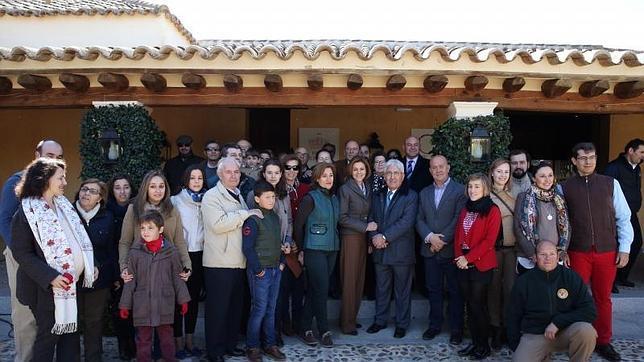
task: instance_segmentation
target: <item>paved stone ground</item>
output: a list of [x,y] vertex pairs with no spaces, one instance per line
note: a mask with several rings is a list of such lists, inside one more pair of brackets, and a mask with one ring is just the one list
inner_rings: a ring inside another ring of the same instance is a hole
[[[365,334],[363,327],[358,336],[341,335],[337,329],[333,330],[336,345],[332,348],[308,347],[295,338],[285,337],[286,346],[282,349],[290,361],[456,361],[468,360],[457,356],[456,351],[460,348],[449,345],[445,332],[429,343],[420,339],[426,325],[425,311],[417,312],[426,302],[414,300],[415,317],[406,337],[402,339],[393,339],[393,326],[374,335]],[[638,272],[634,279],[638,284],[638,288],[622,288],[620,294],[614,298],[614,345],[622,355],[624,361],[644,361],[644,313],[644,256],[638,264]],[[0,264],[0,362],[13,361],[13,339],[11,338],[9,325],[2,321],[11,319],[7,314],[10,310],[5,266],[3,260]],[[112,337],[104,337],[104,361],[119,361],[116,338]],[[205,342],[203,336],[203,318],[199,318],[195,338],[195,344],[204,350]],[[511,361],[511,352],[505,349],[493,354],[487,361]],[[372,315],[371,306],[365,306],[361,312],[360,324],[367,327],[371,321],[367,316]],[[561,352],[552,356],[552,361],[568,361],[567,356]],[[593,355],[591,361],[602,361],[597,355]],[[244,361],[246,358],[232,358],[231,361]],[[183,361],[198,361],[197,357]],[[332,300],[331,304],[338,303]]]

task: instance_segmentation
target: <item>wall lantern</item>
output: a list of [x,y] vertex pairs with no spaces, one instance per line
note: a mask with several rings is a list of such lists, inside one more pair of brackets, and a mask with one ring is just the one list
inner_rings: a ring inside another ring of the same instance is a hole
[[470,146],[471,160],[473,162],[486,162],[490,160],[491,152],[491,140],[490,135],[486,128],[482,127],[477,127],[472,130],[470,136],[471,142]]
[[113,128],[109,128],[101,133],[99,139],[101,147],[101,151],[103,158],[103,162],[106,164],[112,164],[116,163],[122,154],[123,150],[121,144],[121,139],[119,135]]

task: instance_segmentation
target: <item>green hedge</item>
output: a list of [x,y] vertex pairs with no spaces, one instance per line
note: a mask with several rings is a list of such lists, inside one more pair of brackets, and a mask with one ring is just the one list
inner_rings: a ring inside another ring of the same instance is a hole
[[[478,172],[482,172],[487,173],[490,163],[495,159],[501,157],[507,157],[509,152],[509,148],[512,138],[509,119],[501,114],[485,116],[463,119],[450,118],[436,129],[432,136],[432,140],[433,148],[432,153],[445,155],[449,160],[451,167],[450,173],[452,178],[460,182],[464,182],[468,175]],[[470,158],[470,132],[477,127],[483,127],[487,129],[491,138],[491,160],[488,162],[472,162]]]
[[[120,106],[93,107],[85,114],[81,124],[80,141],[80,152],[82,164],[81,178],[96,178],[107,181],[116,173],[129,174],[136,190],[144,174],[150,170],[159,168],[161,164],[161,152],[164,136],[143,106],[129,105],[118,105]],[[112,127],[120,136],[123,153],[116,163],[108,165],[104,163],[101,153],[101,148],[99,138],[102,132]]]

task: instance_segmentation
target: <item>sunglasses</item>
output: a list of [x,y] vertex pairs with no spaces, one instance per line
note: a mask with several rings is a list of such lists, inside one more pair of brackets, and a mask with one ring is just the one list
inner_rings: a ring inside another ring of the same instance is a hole
[[299,166],[292,166],[286,165],[285,168],[285,170],[290,170],[297,171],[299,170]]

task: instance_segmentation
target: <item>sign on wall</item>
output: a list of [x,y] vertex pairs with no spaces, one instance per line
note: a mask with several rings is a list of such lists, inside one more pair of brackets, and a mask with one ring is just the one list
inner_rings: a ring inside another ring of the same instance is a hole
[[326,143],[330,143],[336,146],[336,156],[340,153],[339,136],[339,128],[299,128],[299,146],[306,147],[313,158],[315,153]]
[[412,128],[411,135],[419,139],[420,149],[420,153],[424,158],[429,158],[431,152],[433,148],[432,140],[432,136],[434,132],[434,129],[426,129]]

